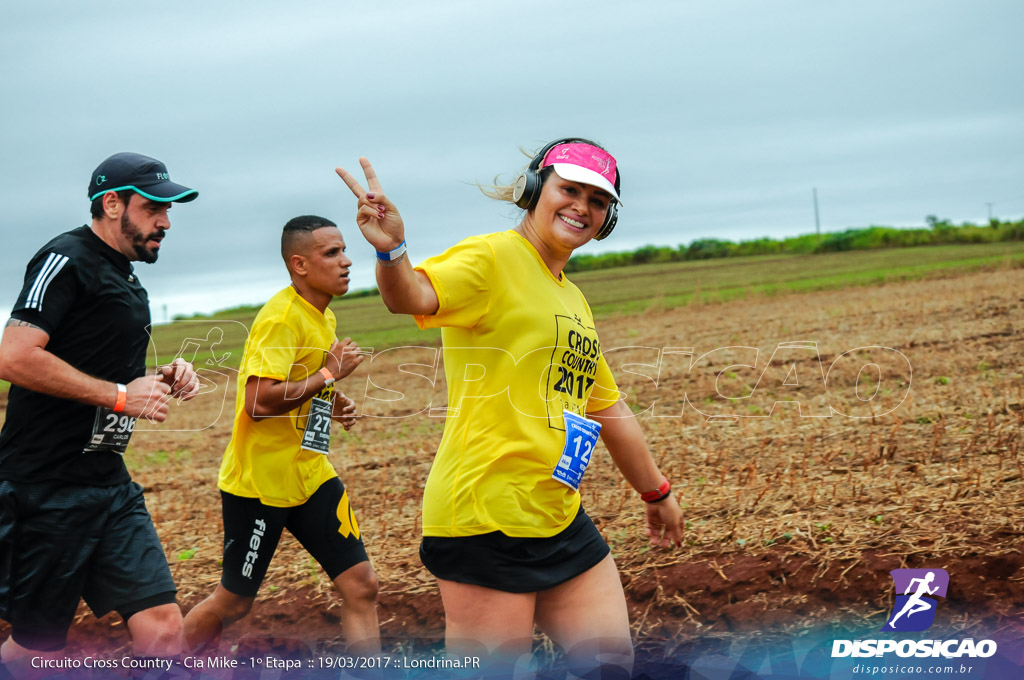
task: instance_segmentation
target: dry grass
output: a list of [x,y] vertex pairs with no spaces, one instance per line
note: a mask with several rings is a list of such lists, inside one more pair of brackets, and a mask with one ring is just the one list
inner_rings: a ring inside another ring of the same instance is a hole
[[[649,550],[642,536],[642,505],[600,448],[583,486],[583,502],[612,547],[630,597],[633,627],[640,636],[666,631],[724,630],[732,608],[742,605],[764,622],[774,611],[793,615],[777,620],[788,625],[848,614],[866,620],[886,609],[886,567],[963,565],[1021,551],[1024,520],[1022,355],[1024,351],[1024,271],[1011,269],[946,279],[662,309],[605,320],[599,328],[605,348],[634,347],[612,353],[616,375],[646,433],[653,454],[673,483],[687,515],[686,544],[675,550]],[[390,635],[428,636],[441,631],[437,590],[417,557],[421,491],[444,424],[424,408],[443,404],[443,372],[400,364],[415,356],[408,350],[381,354],[346,381],[346,391],[379,417],[366,417],[349,436],[335,436],[330,457],[348,487],[382,587],[381,623]],[[220,457],[230,434],[234,380],[210,374],[211,393],[175,409],[168,426],[137,432],[128,461],[136,479],[143,484],[186,606],[209,594],[219,579],[221,528],[215,480]],[[266,580],[256,609],[286,617],[257,619],[253,626],[311,625],[313,608],[316,622],[337,630],[330,584],[295,541],[286,536]],[[1014,567],[999,581],[1019,595],[985,603],[988,619],[1019,618],[1024,607],[1021,569]],[[863,354],[832,374],[826,390],[814,376],[845,352],[870,345],[893,348],[907,358],[912,376],[891,351]],[[693,347],[694,367],[672,354],[662,368],[633,365],[626,373],[621,364],[655,362],[662,347]],[[406,400],[388,405],[366,399],[367,375],[378,385],[405,392]],[[781,342],[815,341],[818,354],[795,349],[760,375]],[[828,404],[858,416],[805,417],[781,399],[800,399],[806,413],[826,414]],[[866,382],[858,367],[873,361],[880,365],[881,384]],[[828,603],[822,591],[850,590],[850,599]],[[858,380],[862,391],[878,387],[876,398],[865,403],[855,399]],[[960,568],[952,579],[963,587],[973,575]],[[437,349],[431,346],[414,354],[423,364]],[[800,387],[783,385],[793,365]],[[706,357],[715,348],[746,346],[760,350],[736,349]],[[754,369],[728,365],[737,361],[756,364]]]

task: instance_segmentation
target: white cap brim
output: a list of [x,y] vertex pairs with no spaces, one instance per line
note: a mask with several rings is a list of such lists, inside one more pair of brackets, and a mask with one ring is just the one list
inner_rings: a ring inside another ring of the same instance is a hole
[[574,164],[554,163],[549,166],[563,179],[581,183],[597,187],[609,193],[615,200],[621,204],[621,201],[612,183],[604,176],[592,170]]

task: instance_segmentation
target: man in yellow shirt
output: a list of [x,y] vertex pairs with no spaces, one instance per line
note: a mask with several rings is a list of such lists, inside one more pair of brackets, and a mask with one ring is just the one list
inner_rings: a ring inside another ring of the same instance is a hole
[[219,477],[225,533],[222,579],[213,594],[190,611],[185,620],[185,637],[192,650],[217,646],[222,629],[249,613],[284,528],[288,529],[323,567],[343,597],[342,623],[351,653],[372,654],[380,652],[379,627],[376,612],[377,586],[345,488],[327,457],[332,417],[348,430],[355,422],[353,402],[334,389],[334,383],[349,375],[363,360],[358,347],[351,339],[336,340],[336,318],[328,306],[333,297],[347,293],[351,261],[345,253],[345,243],[335,223],[318,216],[301,216],[288,221],[282,233],[282,253],[293,283],[270,299],[255,317],[240,365],[233,435],[224,455]]

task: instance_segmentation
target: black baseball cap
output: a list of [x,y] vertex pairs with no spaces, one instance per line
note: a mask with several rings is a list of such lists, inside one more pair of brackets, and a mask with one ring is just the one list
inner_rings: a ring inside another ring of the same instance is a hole
[[199,196],[197,191],[171,181],[166,166],[158,160],[137,153],[123,152],[112,155],[101,163],[93,172],[88,192],[90,201],[110,191],[132,190],[150,200],[162,202],[190,202]]

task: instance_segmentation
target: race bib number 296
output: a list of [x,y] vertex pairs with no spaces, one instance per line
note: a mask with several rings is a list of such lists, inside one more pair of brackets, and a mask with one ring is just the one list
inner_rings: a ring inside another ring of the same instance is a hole
[[120,413],[114,413],[112,409],[104,407],[97,407],[91,438],[89,444],[85,449],[86,452],[105,451],[113,452],[123,456],[125,452],[136,423],[136,418]]

